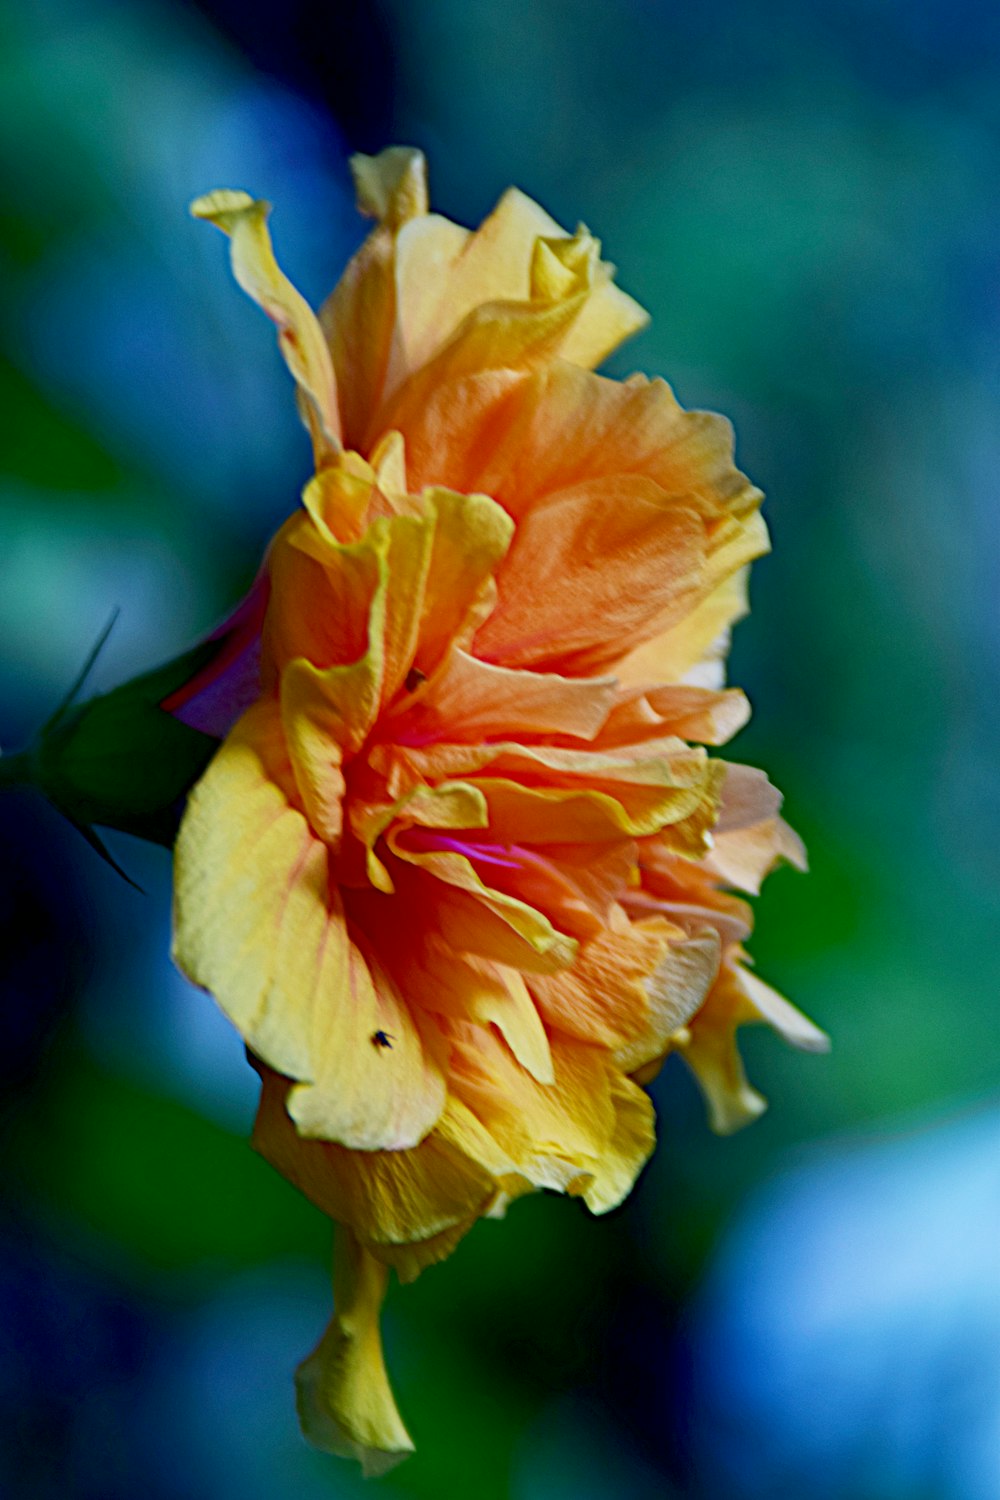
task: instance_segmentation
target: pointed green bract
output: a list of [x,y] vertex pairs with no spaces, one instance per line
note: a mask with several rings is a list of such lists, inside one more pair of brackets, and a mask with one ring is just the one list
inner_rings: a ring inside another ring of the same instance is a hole
[[96,825],[120,830],[168,847],[172,846],[184,798],[205,769],[218,744],[215,739],[180,722],[160,706],[163,700],[192,678],[218,651],[218,641],[208,641],[157,669],[77,707],[64,707],[44,729],[32,750],[12,759],[21,773],[20,779],[36,785],[60,811],[84,831]]

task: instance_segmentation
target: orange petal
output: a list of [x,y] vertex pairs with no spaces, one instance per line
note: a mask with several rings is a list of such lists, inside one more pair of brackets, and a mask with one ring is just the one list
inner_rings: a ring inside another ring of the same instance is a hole
[[714,823],[723,764],[709,760],[704,751],[672,740],[604,753],[542,745],[513,744],[396,746],[374,757],[374,762],[392,782],[403,779],[403,768],[409,767],[417,782],[460,778],[487,798],[490,830],[499,843],[571,843],[612,840],[648,834],[693,819],[703,833]]
[[769,780],[766,773],[757,768],[738,763],[727,763],[725,768],[717,830],[723,832],[747,828],[775,816],[782,803],[782,794]]
[[477,449],[481,467],[470,476],[473,487],[492,494],[518,519],[553,493],[579,484],[626,475],[643,476],[658,485],[674,505],[687,505],[715,522],[727,517],[748,518],[760,503],[760,492],[734,467],[732,424],[712,413],[684,411],[665,382],[636,379],[623,384],[558,361],[519,384],[505,423],[493,422],[494,443],[480,442]]
[[[556,930],[548,918],[528,904],[489,885],[481,879],[470,859],[452,848],[408,848],[399,834],[389,833],[388,844],[399,861],[420,871],[423,877],[415,896],[444,938],[456,951],[474,954],[518,970],[550,972],[571,962],[578,946],[572,938]],[[438,883],[428,889],[428,876]]]
[[771,818],[752,826],[716,835],[710,857],[706,862],[711,871],[728,884],[752,894],[758,894],[764,878],[783,859],[803,872],[807,867],[805,848],[798,836],[782,818]]
[[531,988],[547,1024],[579,1039],[610,1048],[623,1071],[632,1072],[663,1051],[670,1036],[696,1012],[718,973],[719,943],[708,932],[689,940],[663,920],[655,918],[610,929],[582,947],[575,964],[564,973],[531,979]]
[[428,742],[439,739],[479,741],[502,734],[562,735],[591,740],[605,721],[617,694],[615,678],[564,678],[559,675],[508,669],[481,661],[456,648],[451,651],[440,668],[392,723],[391,736],[402,741]]
[[745,696],[739,689],[713,691],[699,687],[678,684],[669,686],[637,688],[620,692],[616,703],[600,733],[597,743],[603,748],[619,744],[634,744],[646,739],[668,735],[703,744],[719,745],[727,742],[749,720],[750,708]]
[[500,664],[591,675],[611,665],[634,645],[695,604],[702,588],[703,526],[695,510],[673,504],[654,481],[633,474],[583,481],[553,495],[522,517],[507,559],[498,574],[498,606],[476,635],[475,654]]
[[[657,681],[682,682],[713,690],[723,687],[732,626],[748,612],[746,563],[767,552],[769,545],[766,528],[759,515],[747,520],[741,536],[739,548],[723,549],[706,561],[705,578],[711,582],[710,591],[687,616],[632,651],[614,670],[623,684],[644,684]],[[736,570],[726,574],[731,561]]]

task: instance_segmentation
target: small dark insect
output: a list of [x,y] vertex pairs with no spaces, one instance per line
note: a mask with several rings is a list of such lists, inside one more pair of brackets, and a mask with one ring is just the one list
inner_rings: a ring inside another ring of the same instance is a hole
[[392,1043],[394,1039],[392,1035],[383,1030],[379,1029],[374,1032],[371,1037],[372,1044],[379,1048],[383,1048],[392,1049]]

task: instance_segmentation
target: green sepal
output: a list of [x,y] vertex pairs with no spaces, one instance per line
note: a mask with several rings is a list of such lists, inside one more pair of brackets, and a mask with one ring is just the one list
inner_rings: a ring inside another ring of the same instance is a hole
[[78,828],[91,829],[93,824],[120,830],[168,847],[173,844],[184,799],[206,767],[218,745],[217,739],[186,725],[161,708],[161,702],[185,684],[219,651],[218,640],[206,641],[167,664],[77,707],[63,706],[44,728],[30,755],[33,782]]

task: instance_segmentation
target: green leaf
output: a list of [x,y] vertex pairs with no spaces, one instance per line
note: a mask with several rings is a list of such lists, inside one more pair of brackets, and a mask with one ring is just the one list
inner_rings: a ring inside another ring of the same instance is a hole
[[71,1035],[56,1048],[45,1082],[16,1112],[8,1126],[7,1188],[35,1198],[133,1257],[138,1267],[177,1268],[200,1264],[227,1266],[261,1263],[291,1253],[314,1254],[321,1264],[329,1252],[329,1222],[253,1151],[246,1141],[172,1099],[152,1093],[94,1061]]

